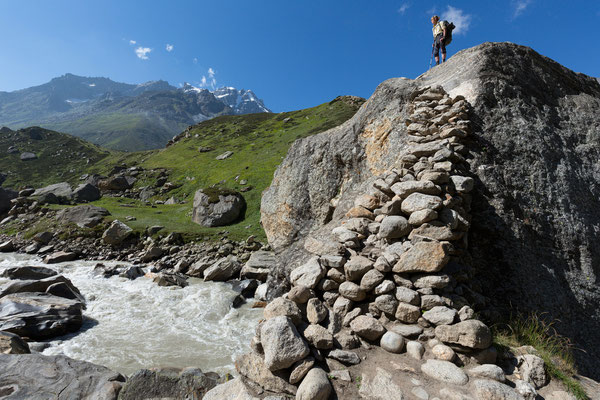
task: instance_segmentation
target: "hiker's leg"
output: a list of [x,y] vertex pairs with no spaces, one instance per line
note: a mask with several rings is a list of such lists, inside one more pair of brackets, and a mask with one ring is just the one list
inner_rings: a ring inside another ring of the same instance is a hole
[[446,49],[445,45],[444,40],[440,40],[441,49],[442,55],[442,59],[444,63],[446,60]]
[[440,42],[439,37],[436,37],[434,47],[434,53],[436,64],[437,65],[439,65],[439,60]]

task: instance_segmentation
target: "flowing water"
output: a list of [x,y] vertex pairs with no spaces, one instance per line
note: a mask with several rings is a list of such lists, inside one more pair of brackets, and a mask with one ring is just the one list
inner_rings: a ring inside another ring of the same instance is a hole
[[[43,264],[38,257],[18,254],[0,254],[0,269],[22,265],[39,265],[54,269],[71,280],[87,300],[87,308],[84,312],[84,325],[79,332],[50,341],[50,346],[42,353],[48,355],[63,354],[73,358],[100,364],[127,375],[141,368],[160,367],[198,367],[205,371],[232,372],[235,358],[247,350],[257,322],[262,316],[262,309],[251,309],[247,304],[238,309],[229,308],[236,294],[227,283],[206,282],[191,278],[187,288],[159,287],[150,278],[142,277],[132,281],[118,277],[105,278],[92,276],[92,272],[95,262],[78,261],[51,265]],[[106,265],[127,265],[121,262],[102,262]],[[0,284],[7,282],[0,277]]]

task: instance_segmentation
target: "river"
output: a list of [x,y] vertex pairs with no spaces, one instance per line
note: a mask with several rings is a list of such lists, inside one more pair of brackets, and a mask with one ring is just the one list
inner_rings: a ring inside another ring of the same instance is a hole
[[[262,316],[262,309],[253,309],[247,304],[238,309],[229,307],[236,294],[227,283],[204,282],[200,279],[190,278],[188,287],[182,289],[177,287],[159,287],[150,278],[142,277],[132,281],[119,277],[104,278],[91,275],[96,261],[77,261],[51,265],[44,264],[38,257],[20,254],[0,254],[0,269],[22,265],[37,265],[51,268],[70,279],[86,298],[88,307],[84,312],[84,325],[79,332],[49,341],[50,346],[42,352],[47,355],[63,354],[73,358],[100,364],[127,375],[141,368],[162,367],[200,367],[203,371],[232,372],[235,357],[247,351],[257,322]],[[127,265],[127,263],[102,261],[106,265]],[[0,285],[7,280],[0,277]]]

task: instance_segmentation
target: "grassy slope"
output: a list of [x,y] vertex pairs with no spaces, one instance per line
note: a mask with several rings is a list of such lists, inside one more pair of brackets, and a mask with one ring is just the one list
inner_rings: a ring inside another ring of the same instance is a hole
[[[122,207],[122,199],[104,198],[96,204],[107,208],[116,217],[134,216],[138,220],[127,223],[134,228],[142,230],[145,226],[157,224],[165,226],[167,231],[178,231],[198,235],[214,235],[224,230],[230,232],[230,237],[244,238],[252,234],[264,239],[264,233],[259,224],[261,192],[269,186],[276,168],[285,156],[291,144],[297,139],[321,132],[340,124],[354,115],[359,106],[343,100],[335,100],[313,108],[278,114],[255,114],[219,117],[196,125],[191,131],[192,135],[163,150],[132,153],[114,153],[93,167],[94,172],[105,173],[115,164],[138,165],[147,169],[166,168],[170,170],[169,181],[182,185],[160,198],[164,200],[172,196],[186,203],[177,205],[160,205],[156,208],[151,208],[135,201],[128,201],[133,207]],[[248,205],[244,220],[226,227],[205,228],[191,222],[191,210],[195,190],[215,184],[237,190],[250,185],[253,190],[243,193]],[[234,151],[233,157],[223,160],[214,159],[226,151]],[[209,152],[202,153],[197,150],[200,146],[214,148]],[[248,180],[248,185],[240,185],[240,180]],[[137,186],[149,183],[140,181]]]
[[181,132],[187,125],[162,121],[157,117],[138,114],[110,113],[87,116],[76,120],[52,123],[47,123],[43,125],[62,132],[69,132],[84,139],[111,149],[119,149],[127,151],[134,151],[158,148],[171,138],[174,132]]
[[[66,181],[73,183],[77,182],[79,176],[91,166],[104,158],[109,156],[110,152],[90,143],[72,136],[48,130],[36,128],[28,128],[20,131],[0,133],[0,172],[6,174],[7,178],[3,186],[17,188],[27,186],[40,187],[48,184]],[[38,156],[38,160],[20,161],[20,154],[24,152],[32,152]],[[9,146],[15,146],[20,152],[13,154],[7,154]],[[40,134],[42,139],[32,139],[37,135],[29,133],[34,131]],[[86,159],[90,159],[89,165]]]

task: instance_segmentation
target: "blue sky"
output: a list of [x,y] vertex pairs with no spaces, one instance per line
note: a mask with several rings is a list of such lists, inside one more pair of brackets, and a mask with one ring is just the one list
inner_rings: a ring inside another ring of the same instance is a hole
[[135,83],[163,79],[176,86],[186,81],[198,86],[230,86],[253,89],[273,111],[284,111],[314,106],[344,94],[369,97],[379,83],[389,78],[402,76],[414,78],[427,69],[431,53],[431,14],[436,13],[455,22],[458,27],[448,51],[450,56],[460,50],[489,41],[508,41],[528,46],[572,69],[593,76],[600,76],[600,0],[477,0],[460,1],[388,0],[303,0],[140,1],[28,0],[0,0],[0,91],[10,91],[44,83],[67,72],[85,76],[104,76],[120,82]]

